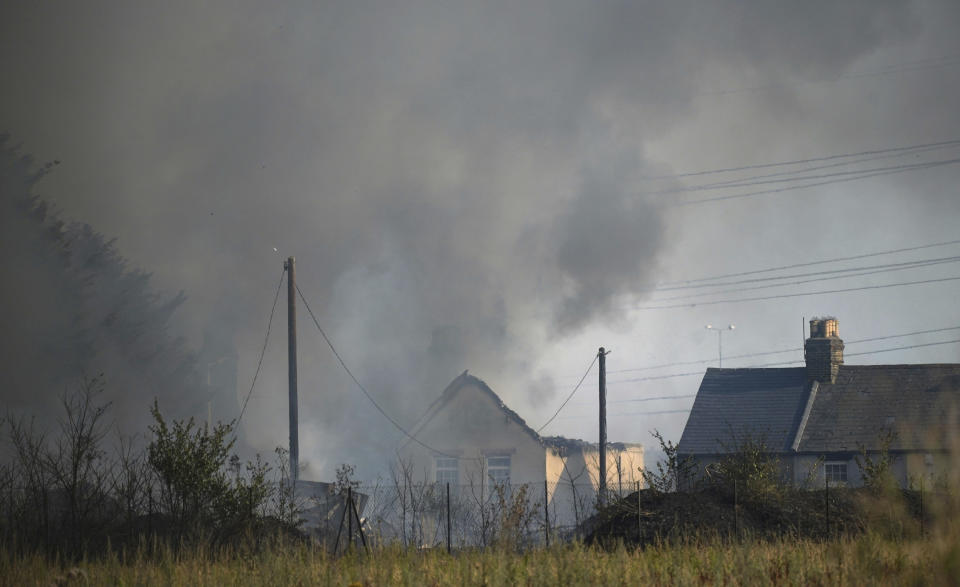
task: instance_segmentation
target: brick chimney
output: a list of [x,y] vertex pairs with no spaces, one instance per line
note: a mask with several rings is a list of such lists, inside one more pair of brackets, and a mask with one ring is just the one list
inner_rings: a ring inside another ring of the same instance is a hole
[[807,373],[808,377],[821,383],[834,383],[840,366],[843,362],[843,354],[844,344],[838,335],[838,322],[836,318],[830,317],[810,319],[810,335],[804,346]]

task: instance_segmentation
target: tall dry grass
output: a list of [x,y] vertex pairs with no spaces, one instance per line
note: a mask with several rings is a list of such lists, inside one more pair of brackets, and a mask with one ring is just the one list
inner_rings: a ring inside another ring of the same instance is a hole
[[6,585],[108,584],[115,585],[440,585],[639,585],[765,584],[790,585],[960,584],[960,543],[955,532],[945,533],[938,529],[922,539],[896,540],[874,533],[827,542],[799,541],[729,543],[691,540],[687,545],[662,545],[640,550],[621,547],[605,550],[575,544],[522,553],[489,549],[456,553],[412,551],[390,546],[369,554],[357,552],[334,559],[324,551],[306,546],[291,546],[242,555],[235,551],[179,551],[161,546],[111,554],[99,560],[66,565],[40,556],[0,554],[0,582]]

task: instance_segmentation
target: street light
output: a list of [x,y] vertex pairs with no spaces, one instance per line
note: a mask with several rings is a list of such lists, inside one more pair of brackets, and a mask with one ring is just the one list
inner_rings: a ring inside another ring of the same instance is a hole
[[735,330],[735,325],[731,324],[726,327],[719,327],[708,324],[705,327],[706,329],[714,331],[718,334],[718,353],[719,367],[722,368],[722,335],[725,330],[729,330],[731,331]]

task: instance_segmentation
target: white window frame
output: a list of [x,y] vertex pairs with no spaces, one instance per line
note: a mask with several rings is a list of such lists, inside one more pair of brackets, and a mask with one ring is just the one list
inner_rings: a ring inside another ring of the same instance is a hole
[[438,457],[435,457],[435,479],[437,484],[443,486],[447,483],[450,483],[452,492],[459,484],[459,459],[456,457]]
[[847,485],[849,477],[849,463],[846,461],[824,461],[824,476],[827,484],[831,486],[843,486]]
[[510,455],[496,454],[486,455],[487,476],[488,482],[491,488],[499,484],[504,484],[508,489],[511,484],[511,479],[512,459]]

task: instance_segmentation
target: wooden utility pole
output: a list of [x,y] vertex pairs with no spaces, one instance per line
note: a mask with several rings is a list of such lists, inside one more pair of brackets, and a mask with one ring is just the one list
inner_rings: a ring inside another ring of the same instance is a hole
[[298,406],[297,383],[297,347],[296,324],[296,290],[294,257],[290,256],[284,265],[287,272],[288,294],[288,365],[289,369],[288,378],[289,406],[289,443],[290,477],[292,482],[296,482],[298,478],[299,449],[298,434]]
[[452,550],[451,529],[451,518],[450,495],[450,484],[448,481],[446,484],[446,521],[447,525],[446,529],[447,539],[447,553],[451,554]]
[[598,352],[599,364],[599,476],[598,501],[601,505],[605,502],[607,485],[606,466],[606,446],[607,442],[606,417],[605,359],[606,353],[604,347],[600,347]]

